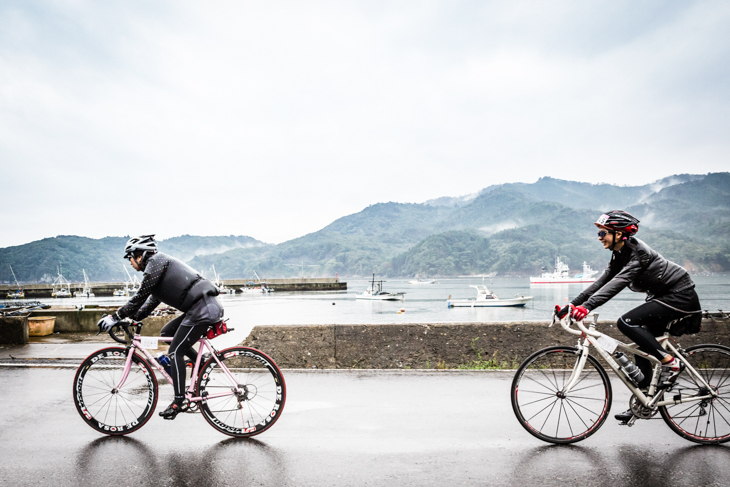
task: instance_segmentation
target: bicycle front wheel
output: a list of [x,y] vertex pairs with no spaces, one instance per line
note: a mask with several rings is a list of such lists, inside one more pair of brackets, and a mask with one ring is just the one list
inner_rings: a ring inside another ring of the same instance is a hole
[[248,437],[257,435],[265,431],[275,423],[282,413],[286,397],[286,388],[283,375],[272,359],[262,352],[248,347],[235,347],[221,351],[218,357],[225,368],[221,367],[213,357],[204,363],[198,383],[198,392],[203,399],[200,404],[200,409],[204,417],[215,429],[234,437]]
[[544,441],[557,444],[573,443],[587,438],[600,428],[606,419],[612,400],[612,389],[607,373],[594,357],[589,355],[577,381],[570,391],[563,393],[563,388],[568,382],[574,368],[580,357],[578,348],[557,346],[543,349],[533,354],[524,361],[518,369],[512,383],[511,396],[513,409],[520,424],[531,434]]
[[124,383],[117,387],[123,375],[128,355],[127,349],[120,347],[112,347],[99,350],[85,359],[78,369],[74,379],[73,390],[74,401],[78,412],[87,424],[99,432],[109,435],[124,435],[139,429],[148,421],[156,406],[158,394],[158,385],[151,367],[141,356],[133,355],[130,371]]
[[[730,348],[719,345],[698,345],[688,348],[684,356],[706,383],[718,394],[717,398],[660,407],[660,412],[664,420],[671,429],[684,438],[697,443],[714,444],[730,441]],[[680,374],[672,388],[664,394],[664,400],[680,396],[703,396],[709,394],[707,388],[687,370]]]

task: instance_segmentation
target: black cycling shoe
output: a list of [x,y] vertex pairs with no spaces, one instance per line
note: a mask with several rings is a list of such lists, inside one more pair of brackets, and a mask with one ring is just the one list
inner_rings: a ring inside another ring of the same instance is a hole
[[183,411],[184,402],[184,398],[175,398],[173,402],[163,411],[158,414],[165,419],[170,420],[174,420],[177,415],[178,414]]
[[634,415],[631,409],[629,409],[625,411],[614,416],[615,418],[616,419],[624,423],[628,422]]

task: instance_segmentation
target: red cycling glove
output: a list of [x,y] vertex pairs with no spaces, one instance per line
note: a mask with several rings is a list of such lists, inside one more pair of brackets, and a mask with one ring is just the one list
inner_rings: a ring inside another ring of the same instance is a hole
[[581,306],[577,306],[573,311],[572,316],[576,321],[581,321],[586,317],[589,312],[585,307]]
[[570,311],[570,309],[571,305],[566,305],[562,308],[561,309],[560,305],[555,305],[555,314],[559,319],[563,319]]

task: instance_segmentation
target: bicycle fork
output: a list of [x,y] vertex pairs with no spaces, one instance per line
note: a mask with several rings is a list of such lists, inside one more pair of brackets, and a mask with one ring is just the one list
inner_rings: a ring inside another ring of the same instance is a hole
[[561,395],[564,397],[575,385],[578,381],[588,357],[588,347],[583,344],[579,343],[578,347],[580,355],[575,365],[567,382],[563,388],[558,393],[559,397]]

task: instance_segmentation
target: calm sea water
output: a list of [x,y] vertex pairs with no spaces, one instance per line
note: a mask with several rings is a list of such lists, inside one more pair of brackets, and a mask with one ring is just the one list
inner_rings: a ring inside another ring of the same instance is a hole
[[[410,285],[407,280],[388,280],[383,284],[386,291],[406,293],[404,301],[368,301],[355,299],[356,294],[361,292],[369,285],[363,280],[348,280],[348,292],[318,292],[300,293],[276,292],[265,295],[226,295],[220,297],[230,324],[236,328],[232,341],[242,340],[254,325],[326,324],[403,323],[482,322],[549,319],[554,305],[566,303],[588,286],[579,284],[561,285],[530,285],[529,278],[496,277],[487,279],[475,278],[442,279],[435,284]],[[477,291],[468,285],[484,283],[501,298],[508,298],[518,294],[530,295],[535,298],[523,308],[447,308],[446,301],[450,294],[453,298],[474,298]],[[714,311],[722,309],[730,312],[730,275],[693,276],[703,309]],[[617,319],[621,314],[644,301],[644,295],[625,290],[597,310],[601,319]],[[127,298],[94,298],[46,299],[42,302],[68,305],[89,304],[122,305]],[[405,309],[404,313],[398,314],[399,309]]]

